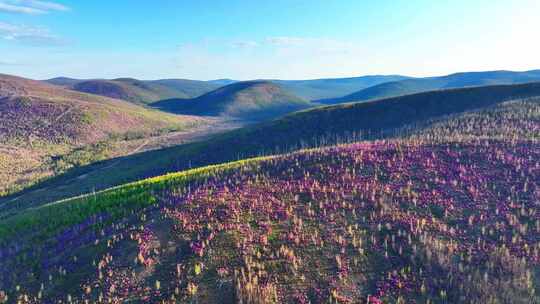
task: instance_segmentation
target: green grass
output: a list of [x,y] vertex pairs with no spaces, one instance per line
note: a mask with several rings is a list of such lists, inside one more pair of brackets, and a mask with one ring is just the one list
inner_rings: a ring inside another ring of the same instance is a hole
[[15,237],[24,237],[26,233],[37,230],[39,231],[31,234],[32,238],[39,240],[43,240],[64,228],[81,222],[93,215],[107,212],[114,218],[122,217],[131,212],[151,205],[156,202],[155,194],[164,190],[182,186],[190,182],[206,178],[218,172],[254,164],[267,158],[259,157],[218,165],[208,166],[146,179],[115,187],[94,193],[55,202],[27,210],[0,222],[0,240]]
[[50,163],[51,169],[57,174],[63,173],[73,167],[83,166],[98,161],[108,158],[112,152],[114,143],[108,140],[104,140],[95,143],[80,147],[74,149],[65,154],[57,156],[51,158]]

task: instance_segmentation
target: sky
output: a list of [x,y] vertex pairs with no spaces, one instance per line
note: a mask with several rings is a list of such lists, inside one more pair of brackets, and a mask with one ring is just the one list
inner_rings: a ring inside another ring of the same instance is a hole
[[0,0],[0,73],[11,74],[37,79],[45,79],[60,76],[79,78],[103,78],[132,77],[142,79],[183,78],[205,80],[227,78],[239,80],[258,79],[307,79],[345,77],[380,74],[399,74],[411,76],[433,76],[468,71],[540,69],[539,0],[462,0],[444,1],[422,0],[200,0]]

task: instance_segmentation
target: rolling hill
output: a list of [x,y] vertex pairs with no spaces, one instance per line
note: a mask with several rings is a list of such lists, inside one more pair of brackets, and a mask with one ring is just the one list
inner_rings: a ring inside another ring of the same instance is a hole
[[[435,133],[440,137],[461,140],[465,138],[502,137],[506,134],[518,134],[524,138],[538,140],[540,120],[540,98],[527,98],[540,95],[540,83],[479,87],[428,92],[363,103],[322,107],[295,113],[274,121],[261,123],[225,133],[205,141],[143,153],[73,169],[65,174],[49,180],[10,197],[0,199],[0,214],[38,205],[148,177],[176,171],[250,157],[285,152],[304,147],[323,146],[347,141],[401,137],[412,137],[423,133],[430,139]],[[46,195],[39,189],[47,189]]]
[[[76,142],[86,142],[115,133],[123,133],[129,131],[142,131],[162,127],[164,128],[172,124],[185,124],[190,119],[196,118],[169,115],[119,100],[67,90],[41,82],[7,75],[0,75],[0,98],[2,98],[2,131],[3,139],[14,140],[18,138],[30,138],[34,136],[40,139],[56,142],[64,138]],[[51,136],[45,136],[48,132]]]
[[[64,77],[57,77],[46,81],[53,84],[63,86],[84,92],[129,100],[135,102],[144,103],[175,98],[184,99],[197,97],[223,86],[230,85],[240,81],[228,79],[222,79],[203,81],[180,79],[166,79],[146,81],[127,78],[108,80],[102,79],[82,80]],[[382,83],[406,79],[410,77],[395,75],[372,75],[356,77],[303,80],[286,80],[270,79],[257,81],[268,81],[278,85],[291,93],[304,99],[311,100],[340,97]]]
[[338,98],[331,98],[323,100],[318,100],[318,102],[329,104],[363,101],[384,98],[440,89],[456,88],[474,86],[481,86],[503,84],[515,84],[540,81],[540,70],[533,70],[525,72],[499,71],[458,73],[439,77],[417,78],[413,78],[383,83],[366,88],[354,93]]
[[372,75],[366,76],[344,78],[332,78],[324,79],[302,80],[268,80],[279,85],[296,95],[309,100],[315,100],[329,98],[339,97],[350,94],[363,89],[383,83],[408,79],[409,77],[398,75]]
[[[146,81],[155,85],[159,85],[167,88],[173,91],[169,96],[164,98],[162,96],[159,100],[170,98],[192,98],[197,97],[216,89],[229,83],[229,80],[214,81],[203,81],[184,79],[162,79],[158,80]],[[232,79],[231,82],[235,82]],[[183,96],[180,95],[181,92]]]
[[219,116],[254,121],[277,117],[292,112],[314,106],[308,101],[293,95],[272,82],[264,81],[249,81],[247,82],[237,82],[220,88],[196,98],[188,100],[174,99],[160,101],[152,104],[152,106],[161,110],[176,113],[183,114],[207,116]]
[[[416,78],[398,75],[375,75],[345,78],[337,78],[302,80],[286,80],[274,79],[256,80],[272,82],[288,92],[304,99],[325,104],[331,104],[378,99],[440,89],[456,88],[472,86],[481,86],[503,84],[516,84],[529,82],[540,81],[540,69],[523,72],[503,71],[471,72],[458,73],[437,77]],[[229,79],[222,79],[206,81],[179,79],[168,79],[145,81],[127,78],[108,80],[101,79],[87,80],[81,80],[63,77],[48,79],[47,82],[84,92],[118,98],[140,103],[149,103],[167,99],[186,99],[198,97],[220,87],[230,85],[239,81]]]
[[145,104],[164,99],[175,98],[192,98],[203,94],[221,86],[216,83],[201,81],[181,79],[172,79],[152,80],[148,81],[129,78],[121,78],[109,80],[101,79],[81,80],[62,77],[45,80],[52,84],[63,86],[66,88],[82,92],[114,98],[121,99],[140,104]]
[[69,153],[74,149],[111,140],[118,140],[129,137],[142,137],[170,130],[186,129],[199,124],[206,123],[204,119],[193,117],[173,115],[138,106],[124,101],[76,92],[41,82],[7,75],[0,75],[0,158],[2,162],[0,193],[11,192],[9,188],[22,186],[52,174],[51,167],[46,165],[52,158]]

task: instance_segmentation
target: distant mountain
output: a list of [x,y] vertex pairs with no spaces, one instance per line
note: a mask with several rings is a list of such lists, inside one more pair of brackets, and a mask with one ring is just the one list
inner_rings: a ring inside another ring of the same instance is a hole
[[[184,79],[159,79],[161,80],[145,81],[150,84],[159,85],[167,88],[172,91],[167,98],[192,98],[197,97],[204,94],[216,89],[226,84],[224,83],[208,81],[203,81]],[[182,93],[184,97],[180,96]]]
[[[524,72],[498,71],[457,73],[445,76],[421,78],[415,78],[399,75],[377,75],[343,78],[336,78],[305,80],[289,80],[271,79],[255,80],[270,82],[278,85],[283,89],[303,99],[328,104],[334,104],[357,101],[363,101],[403,95],[440,89],[503,84],[513,84],[540,81],[540,69]],[[87,80],[81,80],[64,77],[60,77],[47,80],[47,82],[84,92],[128,100],[137,103],[146,104],[167,99],[184,99],[195,98],[224,86],[240,82],[232,79],[222,79],[203,81],[183,79],[139,80],[128,78],[122,78],[110,80],[99,79]]]
[[[387,82],[407,79],[410,77],[398,75],[371,75],[367,76],[340,78],[315,79],[305,80],[291,80],[269,79],[261,79],[256,81],[269,81],[279,85],[284,89],[298,96],[307,100],[311,100],[338,97],[355,92],[362,89],[379,84]],[[208,82],[216,85],[225,86],[239,81],[228,79],[209,80]]]
[[217,80],[213,80],[207,81],[207,82],[221,86],[223,86],[228,85],[239,81],[235,80],[229,79],[215,79]]
[[66,88],[82,92],[114,98],[121,99],[140,104],[145,104],[164,99],[175,98],[190,98],[195,97],[220,87],[221,85],[203,81],[181,79],[145,80],[139,80],[131,78],[121,78],[109,80],[103,79],[80,80],[63,77],[50,79],[45,81],[49,83],[62,86]]
[[[64,77],[58,77],[46,81],[53,84],[62,86],[79,91],[115,98],[119,98],[138,103],[149,103],[165,99],[180,98],[184,99],[197,97],[223,86],[240,82],[232,79],[220,79],[204,81],[181,79],[139,80],[128,78],[122,78],[109,80],[103,79],[94,79],[82,80]],[[303,80],[292,80],[264,79],[255,81],[268,81],[276,84],[295,95],[307,100],[311,100],[340,97],[363,89],[383,83],[406,79],[410,77],[396,75],[374,75],[358,77]]]
[[142,82],[136,84],[131,81],[128,82],[120,80],[89,80],[76,83],[69,88],[81,92],[104,96],[112,98],[121,99],[137,103],[145,103],[146,101],[150,101],[156,98],[159,98],[157,93],[151,88]]
[[62,86],[71,86],[77,83],[83,81],[79,79],[70,78],[66,77],[57,77],[50,79],[44,81],[47,82],[51,84]]
[[383,83],[369,87],[343,97],[318,100],[318,102],[329,104],[333,104],[349,102],[362,101],[384,98],[440,89],[456,88],[472,86],[479,86],[505,84],[516,84],[529,82],[540,81],[540,69],[524,72],[500,71],[474,72],[458,73],[440,77],[418,78],[413,78]]
[[249,81],[247,82],[237,82],[223,87],[193,99],[172,99],[160,101],[152,104],[152,106],[165,111],[182,114],[209,116],[219,116],[244,119],[249,120],[259,120],[276,117],[294,111],[308,108],[314,106],[310,102],[294,95],[288,92],[278,85],[272,82],[266,81]]
[[313,100],[338,97],[355,92],[359,90],[383,83],[388,82],[408,79],[409,77],[398,75],[375,75],[371,76],[366,76],[346,78],[312,79],[314,80],[269,80],[280,85],[285,89],[295,94],[296,95],[309,100]]

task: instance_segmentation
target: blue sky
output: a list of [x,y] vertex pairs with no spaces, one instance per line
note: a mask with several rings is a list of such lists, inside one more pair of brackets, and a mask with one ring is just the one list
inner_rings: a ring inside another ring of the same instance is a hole
[[454,72],[504,69],[515,70],[540,69],[540,42],[538,38],[540,0],[478,0],[474,1],[390,0],[371,1],[351,0],[226,0],[191,1],[185,0],[46,0],[0,0],[0,72],[39,79],[60,76],[92,78],[134,77],[144,79],[172,78],[211,79],[223,78],[244,79],[268,78],[297,79],[356,76],[371,74],[404,74],[414,76],[442,75]]

